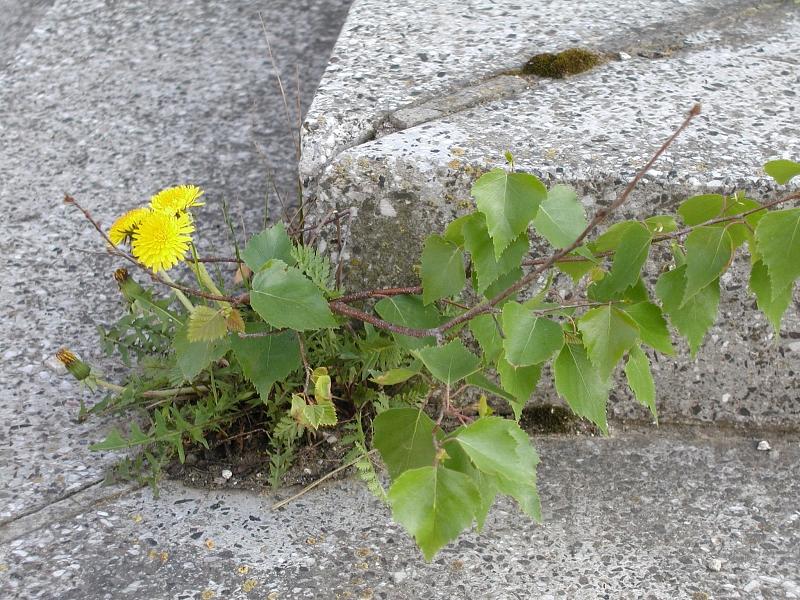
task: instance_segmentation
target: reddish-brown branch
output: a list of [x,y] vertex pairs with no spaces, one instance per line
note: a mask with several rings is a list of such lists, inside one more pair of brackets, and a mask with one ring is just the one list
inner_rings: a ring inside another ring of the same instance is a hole
[[376,327],[390,332],[419,338],[431,335],[428,331],[410,328],[393,324],[369,314],[337,301],[332,301],[328,304],[332,312],[370,324]]

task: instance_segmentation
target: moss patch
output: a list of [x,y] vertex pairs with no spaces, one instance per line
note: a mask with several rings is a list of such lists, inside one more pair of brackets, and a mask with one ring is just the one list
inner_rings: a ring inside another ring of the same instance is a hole
[[562,78],[584,72],[598,65],[601,61],[600,55],[584,49],[576,48],[571,48],[555,54],[549,53],[539,54],[531,58],[522,68],[522,74],[551,78]]

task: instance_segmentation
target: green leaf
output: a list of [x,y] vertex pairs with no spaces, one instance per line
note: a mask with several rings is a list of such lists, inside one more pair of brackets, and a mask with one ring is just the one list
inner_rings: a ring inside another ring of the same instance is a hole
[[411,408],[397,408],[384,411],[373,420],[373,444],[379,451],[392,479],[396,479],[405,471],[434,463],[436,451],[433,440],[434,422],[422,410]]
[[485,358],[486,363],[490,363],[494,361],[502,351],[502,346],[503,340],[500,333],[499,325],[496,321],[496,317],[490,314],[482,314],[469,321],[468,325],[471,332],[479,344]]
[[[536,488],[536,468],[539,458],[526,433],[520,429],[516,422],[497,417],[484,417],[457,431],[454,438],[465,452],[478,470],[488,478],[487,483],[495,483],[489,487],[514,498],[525,513],[537,520],[541,519],[539,498]],[[451,443],[445,447],[449,451],[452,447]]]
[[600,377],[605,380],[612,374],[616,365],[627,351],[636,343],[640,335],[638,326],[632,318],[622,311],[609,305],[588,310],[578,321],[578,328],[583,336],[583,340],[592,363],[597,367]]
[[625,227],[617,245],[610,273],[597,283],[593,284],[594,292],[597,298],[609,299],[638,282],[640,272],[649,254],[652,236],[646,226],[638,221],[624,223]]
[[584,230],[587,225],[583,206],[578,200],[574,189],[565,185],[555,185],[549,191],[547,197],[541,204],[533,221],[536,231],[556,248],[565,248],[571,245]]
[[651,372],[649,359],[645,352],[637,345],[630,350],[625,367],[625,372],[629,387],[630,387],[639,403],[648,408],[657,422],[657,411],[655,401],[656,390]]
[[[486,299],[491,299],[503,292],[515,283],[522,277],[523,273],[521,268],[516,268],[503,275],[486,289],[483,295]],[[518,292],[501,302],[499,306],[501,306],[507,302],[516,299]]]
[[423,290],[423,302],[427,305],[436,300],[457,294],[463,290],[466,281],[463,252],[457,245],[447,241],[443,237],[436,235],[431,235],[426,240],[422,254],[421,271]]
[[689,226],[694,226],[716,218],[721,217],[726,206],[726,199],[723,195],[717,194],[706,194],[692,197],[686,200],[679,205],[678,212],[685,224]]
[[794,282],[800,275],[800,208],[772,211],[763,216],[756,227],[755,236],[758,243],[758,250],[762,260],[766,265],[772,285],[772,298],[776,301],[786,288],[791,288]]
[[733,257],[733,242],[726,228],[718,227],[699,227],[691,232],[687,237],[685,242],[686,254],[686,286],[682,302],[682,306],[702,289],[717,279],[728,267]]
[[388,492],[388,498],[392,511],[394,520],[401,524],[412,534],[427,560],[431,560],[438,550],[450,542],[471,525],[482,502],[480,493],[472,478],[460,472],[440,466],[427,466],[406,471],[395,480]]
[[677,223],[674,217],[670,215],[655,215],[644,220],[644,222],[651,234],[656,235],[672,233],[678,229]]
[[[413,328],[428,329],[436,327],[442,323],[442,317],[435,306],[425,306],[421,296],[403,295],[385,298],[376,303],[375,310],[381,318],[393,324]],[[434,344],[436,339],[431,336],[423,338],[416,338],[397,334],[393,334],[398,344],[405,349],[411,350]]]
[[790,160],[780,159],[767,162],[764,166],[765,172],[777,182],[782,185],[787,183],[796,176],[800,175],[800,163]]
[[502,314],[503,329],[505,336],[503,343],[506,358],[511,365],[518,366],[527,366],[544,362],[553,356],[564,344],[562,327],[556,322],[543,316],[538,315],[517,302],[509,302],[503,307]]
[[623,310],[635,321],[639,328],[642,341],[657,350],[668,355],[674,355],[674,349],[672,345],[671,338],[668,328],[660,307],[649,302],[640,302],[635,304],[625,306]]
[[469,456],[476,468],[487,474],[506,479],[528,483],[535,481],[536,473],[535,469],[539,459],[528,438],[515,421],[499,417],[482,417],[460,430],[454,438]]
[[285,230],[283,223],[277,223],[254,236],[250,239],[241,255],[247,266],[256,274],[269,260],[278,259],[289,265],[294,265],[294,259],[291,254],[292,244]]
[[761,261],[757,261],[752,265],[749,282],[749,287],[756,297],[758,308],[765,314],[772,325],[776,335],[779,335],[782,317],[790,304],[792,299],[792,286],[787,287],[774,298],[772,296],[772,286],[767,268]]
[[433,376],[449,386],[480,369],[480,361],[478,357],[466,349],[462,342],[456,339],[443,346],[422,348],[416,351],[417,354]]
[[306,427],[316,430],[324,426],[332,426],[336,425],[338,421],[334,406],[331,401],[319,401],[315,404],[308,404],[302,396],[298,394],[293,394],[290,414],[297,422]]
[[101,442],[94,443],[89,446],[90,451],[114,451],[128,448],[132,445],[127,440],[123,438],[120,432],[117,428],[113,428],[107,435],[105,439]]
[[481,531],[485,523],[486,518],[498,492],[497,486],[493,479],[477,470],[462,447],[457,444],[450,444],[446,451],[447,455],[442,464],[447,468],[463,473],[472,479],[479,491],[481,497],[481,501],[476,510],[476,519],[478,527],[478,531]]
[[513,397],[508,393],[485,376],[484,372],[478,371],[471,374],[465,378],[465,383],[471,386],[487,391],[496,396],[504,399],[510,402],[513,401]]
[[664,310],[669,316],[672,323],[687,340],[689,344],[692,356],[696,354],[708,330],[715,323],[720,294],[719,289],[719,280],[716,280],[698,292],[686,303],[682,303],[686,282],[685,272],[687,267],[684,263],[681,267],[665,273],[660,276],[656,285],[656,295],[661,300]]
[[607,433],[606,406],[609,389],[609,382],[601,377],[598,369],[591,362],[582,344],[565,344],[553,364],[554,375],[556,390],[568,403],[575,414],[587,418],[598,426],[603,433]]
[[187,332],[187,326],[177,328],[173,342],[173,347],[175,351],[178,365],[186,381],[192,381],[210,364],[224,356],[230,347],[229,338],[220,339],[213,342],[189,342]]
[[[245,377],[253,383],[263,402],[267,403],[273,384],[283,380],[302,365],[297,335],[290,331],[260,337],[241,338],[237,335],[230,336],[230,343],[237,361],[241,367]],[[247,324],[247,333],[258,333],[267,331],[269,327],[262,323]]]
[[541,202],[547,197],[547,191],[543,184],[534,176],[526,173],[509,173],[503,169],[495,169],[480,177],[471,189],[479,211],[484,214],[490,235],[493,241],[495,256],[499,259],[506,247],[528,228],[529,224],[536,214]]
[[516,419],[518,421],[522,415],[522,411],[535,390],[541,375],[541,365],[534,365],[526,367],[515,367],[508,362],[502,355],[498,358],[496,366],[501,382],[503,389],[513,396],[514,400],[508,402],[510,403]]
[[264,321],[276,328],[287,328],[299,331],[335,327],[337,324],[323,295],[319,288],[298,270],[276,261],[255,275],[250,296],[251,305]]
[[478,284],[477,291],[482,293],[501,276],[520,266],[522,259],[529,250],[529,242],[526,231],[519,235],[503,252],[498,260],[495,255],[492,240],[489,236],[483,214],[477,213],[463,225],[463,232],[465,247],[470,253],[472,261],[477,277]]
[[[589,260],[563,260],[555,263],[558,268],[572,279],[573,283],[578,283],[582,277],[592,269],[595,265],[595,263]],[[574,256],[571,252],[569,256]]]
[[377,376],[371,378],[371,381],[382,386],[389,386],[404,382],[413,377],[419,374],[419,369],[400,367],[387,370],[387,371]]
[[471,213],[458,218],[449,223],[445,229],[443,236],[446,241],[451,242],[461,247],[463,247],[465,243],[463,232],[464,225],[475,218],[476,213]]
[[214,308],[203,305],[197,305],[190,314],[187,324],[187,337],[190,342],[211,342],[225,337],[227,333],[226,317],[222,308]]

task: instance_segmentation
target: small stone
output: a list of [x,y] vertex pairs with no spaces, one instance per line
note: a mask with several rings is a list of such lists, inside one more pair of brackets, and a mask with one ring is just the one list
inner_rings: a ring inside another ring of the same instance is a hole
[[304,474],[307,475],[311,475],[312,473],[311,469],[309,468],[304,468],[303,471]]
[[743,591],[747,593],[750,593],[754,591],[760,586],[760,582],[757,580],[751,580],[749,583],[744,586]]
[[768,441],[764,440],[762,440],[758,443],[757,450],[760,451],[769,451],[772,449],[771,446]]
[[722,403],[726,403],[730,401],[731,397],[731,395],[730,393],[726,393],[722,395]]
[[407,579],[407,573],[404,571],[398,571],[392,573],[392,577],[395,584],[400,584]]
[[334,435],[330,435],[325,438],[325,441],[330,445],[334,445],[338,442],[338,438]]
[[631,55],[625,52],[619,52],[618,55],[619,59],[624,61],[627,60],[631,59]]
[[709,559],[706,564],[707,569],[710,571],[717,572],[721,571],[722,565],[722,561],[719,559]]
[[788,348],[790,351],[800,353],[800,341],[796,341],[788,344]]
[[220,475],[224,478],[222,479],[228,480],[232,478],[233,474],[231,470],[227,469],[223,469]]

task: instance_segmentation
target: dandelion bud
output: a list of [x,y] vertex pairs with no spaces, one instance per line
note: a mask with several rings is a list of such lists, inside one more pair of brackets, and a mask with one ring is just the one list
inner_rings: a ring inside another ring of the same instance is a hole
[[138,297],[144,294],[144,289],[135,281],[130,277],[127,269],[123,268],[118,268],[113,275],[117,283],[122,294],[128,302],[133,302]]
[[77,380],[81,381],[90,376],[90,367],[84,362],[77,358],[77,356],[66,348],[62,348],[56,353],[56,357]]

